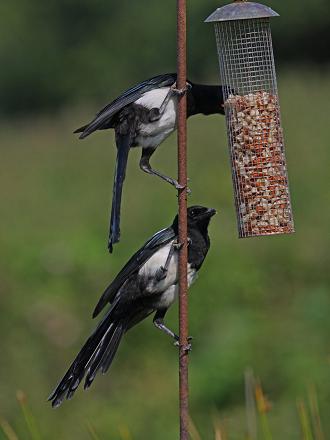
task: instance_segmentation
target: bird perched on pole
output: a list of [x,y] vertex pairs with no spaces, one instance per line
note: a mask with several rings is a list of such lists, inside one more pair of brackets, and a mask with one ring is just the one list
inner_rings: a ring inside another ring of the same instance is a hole
[[147,80],[129,89],[101,110],[91,122],[76,130],[75,133],[81,133],[79,138],[83,139],[97,130],[114,129],[117,149],[117,156],[113,188],[113,194],[108,244],[108,248],[111,253],[114,245],[120,238],[120,214],[122,190],[125,177],[129,148],[141,146],[142,154],[140,162],[140,168],[147,173],[157,176],[179,189],[180,187],[177,181],[152,168],[150,164],[150,158],[157,148],[176,128],[178,95],[187,92],[187,117],[200,113],[206,115],[219,113],[224,114],[223,101],[223,92],[221,86],[195,84],[189,81],[185,90],[176,90],[176,74],[172,73],[157,76]]
[[[155,312],[153,321],[156,327],[172,337],[177,345],[179,339],[177,335],[164,324],[164,316],[178,295],[178,252],[180,248],[178,241],[178,216],[176,216],[171,226],[158,232],[149,239],[140,250],[135,253],[104,292],[94,310],[93,317],[97,316],[106,305],[110,304],[109,308],[95,330],[84,345],[63,378],[49,397],[53,407],[59,406],[65,398],[70,399],[86,375],[84,388],[89,388],[99,370],[104,373],[108,370],[113,360],[124,333],[151,314]],[[210,247],[208,228],[210,220],[215,213],[215,209],[199,206],[192,206],[187,210],[188,226],[188,286],[194,281],[198,271],[202,265]]]

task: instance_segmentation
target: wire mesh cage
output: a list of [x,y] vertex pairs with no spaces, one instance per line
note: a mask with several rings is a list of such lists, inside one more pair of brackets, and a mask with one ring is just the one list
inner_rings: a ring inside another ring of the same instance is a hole
[[239,236],[244,237],[290,233],[294,230],[281,121],[270,27],[270,17],[279,15],[267,7],[257,3],[237,1],[218,9],[206,19],[206,22],[214,22],[215,26],[221,81],[224,87],[224,99],[232,172]]

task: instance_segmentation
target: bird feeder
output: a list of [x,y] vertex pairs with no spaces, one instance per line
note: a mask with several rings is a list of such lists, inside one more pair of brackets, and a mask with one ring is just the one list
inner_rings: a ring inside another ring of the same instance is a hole
[[280,113],[270,27],[270,18],[279,15],[268,7],[261,4],[239,0],[218,9],[205,20],[214,24],[217,44],[221,82],[224,88],[224,102],[232,171],[232,175],[239,233],[240,238],[254,236],[290,233],[294,231]]

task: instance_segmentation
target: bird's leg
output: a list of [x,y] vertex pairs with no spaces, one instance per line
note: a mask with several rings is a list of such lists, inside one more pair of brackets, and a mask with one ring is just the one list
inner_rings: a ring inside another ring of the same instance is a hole
[[153,322],[156,327],[157,328],[165,333],[171,337],[175,340],[175,344],[176,346],[180,338],[176,334],[165,326],[164,321],[164,317],[167,311],[167,309],[161,309],[156,312],[156,313],[154,317]]
[[174,253],[175,248],[173,244],[172,244],[169,251],[168,256],[167,258],[164,266],[160,266],[155,275],[157,281],[161,281],[161,280],[165,279],[167,274],[169,265],[172,257]]
[[140,168],[145,172],[149,174],[158,176],[159,177],[163,180],[174,186],[177,189],[183,189],[184,187],[185,186],[179,184],[177,180],[174,179],[164,175],[158,171],[153,169],[151,166],[149,161],[151,157],[155,150],[155,148],[143,148],[141,157],[140,162]]
[[167,274],[169,265],[175,250],[180,250],[182,246],[182,244],[175,242],[174,241],[171,245],[166,261],[164,266],[160,266],[156,273],[156,280],[159,281],[165,279]]
[[[156,273],[156,277],[157,281],[160,281],[166,278],[167,273],[170,262],[175,250],[179,251],[182,247],[184,243],[172,242],[170,250],[164,266],[160,266]],[[188,237],[187,242],[188,247],[190,245],[192,240]]]
[[[177,335],[171,330],[166,327],[164,323],[164,317],[167,311],[167,309],[161,309],[156,312],[156,313],[154,317],[153,322],[156,327],[157,328],[165,333],[171,337],[175,340],[174,345],[179,347],[179,336]],[[185,351],[190,352],[192,348],[192,344],[191,343],[192,337],[187,337],[188,343],[184,348]]]
[[149,121],[152,122],[159,120],[164,113],[167,106],[171,98],[175,93],[171,87],[168,92],[159,108],[154,108],[150,109],[149,114]]

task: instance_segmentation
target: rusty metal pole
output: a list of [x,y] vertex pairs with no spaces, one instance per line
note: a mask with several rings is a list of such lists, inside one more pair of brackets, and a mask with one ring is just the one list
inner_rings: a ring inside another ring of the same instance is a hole
[[[186,348],[188,344],[188,298],[187,265],[188,254],[187,245],[187,163],[186,108],[186,92],[179,97],[178,104],[178,119],[177,123],[178,127],[177,131],[178,137],[178,181],[184,187],[178,191],[179,219],[179,243],[183,244],[179,254],[179,333],[180,337],[179,346],[179,395],[180,417],[180,440],[188,440],[189,433],[188,429],[189,419],[188,390],[188,352]],[[186,62],[186,0],[177,0],[177,89],[185,90],[186,86],[187,71]]]

